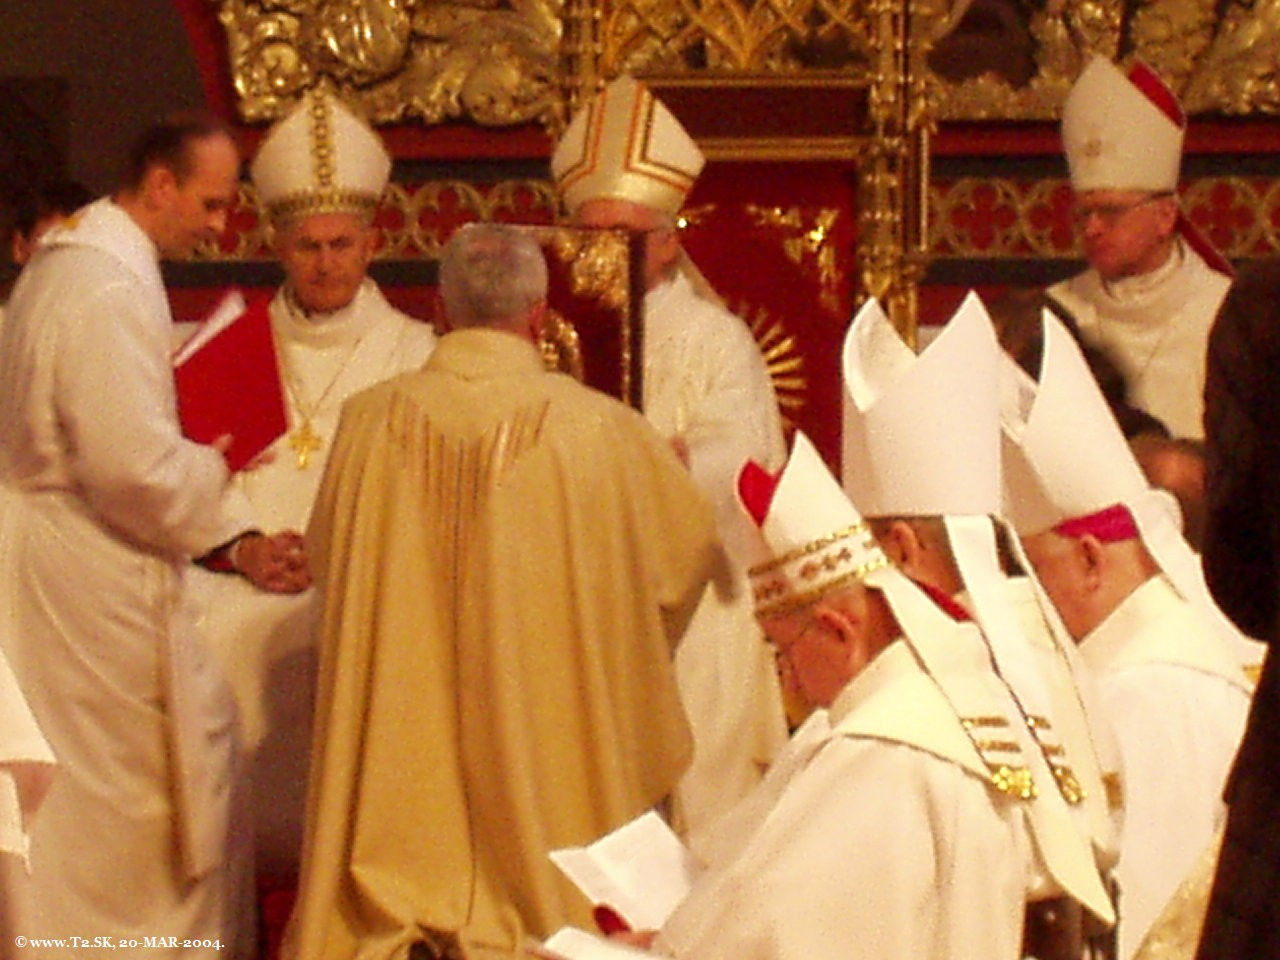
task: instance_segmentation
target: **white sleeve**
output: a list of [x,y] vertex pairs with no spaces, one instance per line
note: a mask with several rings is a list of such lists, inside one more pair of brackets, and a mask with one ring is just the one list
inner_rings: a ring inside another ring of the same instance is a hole
[[1125,802],[1116,875],[1120,890],[1119,957],[1130,957],[1172,893],[1211,840],[1225,812],[1220,795],[1244,725],[1248,703],[1244,693],[1221,678],[1181,666],[1147,663],[1109,672],[1098,684],[1120,753]]
[[956,766],[911,747],[838,737],[800,774],[735,862],[705,874],[663,929],[657,945],[676,958],[733,957],[737,960],[995,960],[1019,957],[1028,856],[1020,809],[994,800],[987,786]]
[[690,471],[699,487],[710,498],[716,511],[718,528],[732,556],[738,555],[742,534],[739,526],[747,522],[737,505],[735,492],[738,473],[746,460],[754,460],[772,472],[780,469],[787,459],[780,414],[770,374],[751,334],[740,319],[727,314],[715,317],[717,322],[698,327],[699,335],[686,341],[682,367],[674,374],[680,378],[681,435],[688,447]]
[[169,319],[148,314],[145,299],[132,285],[120,281],[81,299],[73,307],[55,356],[56,414],[66,441],[69,470],[83,497],[112,528],[160,552],[198,556],[247,528],[247,518],[223,504],[229,474],[220,452],[182,437],[178,422],[171,364]]

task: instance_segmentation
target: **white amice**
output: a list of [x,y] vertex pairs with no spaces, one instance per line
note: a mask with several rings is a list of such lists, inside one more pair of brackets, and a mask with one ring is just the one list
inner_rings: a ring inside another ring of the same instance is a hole
[[1051,287],[1047,292],[1073,316],[1084,339],[1101,347],[1116,362],[1128,385],[1130,401],[1164,423],[1174,435],[1202,439],[1203,390],[1209,329],[1230,284],[1230,278],[1210,268],[1203,258],[1180,239],[1168,263],[1149,274],[1108,284],[1092,269]]

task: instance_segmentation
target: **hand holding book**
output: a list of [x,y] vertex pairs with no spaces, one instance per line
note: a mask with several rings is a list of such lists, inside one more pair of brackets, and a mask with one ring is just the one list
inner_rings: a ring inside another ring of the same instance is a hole
[[247,305],[239,291],[231,291],[195,333],[176,352],[173,363],[179,416],[186,437],[210,445],[229,435],[230,441],[223,453],[231,470],[242,470],[286,431],[287,418],[274,341],[265,297]]
[[[650,811],[588,846],[553,851],[549,856],[595,906],[594,916],[603,933],[609,935],[624,931],[638,931],[626,940],[652,939],[645,932],[658,930],[688,892],[700,868],[695,859],[657,813]],[[633,944],[565,927],[545,941],[546,956],[575,960],[620,960],[651,955]]]

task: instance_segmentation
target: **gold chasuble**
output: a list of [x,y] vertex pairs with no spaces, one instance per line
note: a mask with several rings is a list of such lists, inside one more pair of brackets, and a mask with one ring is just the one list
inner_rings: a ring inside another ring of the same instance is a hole
[[702,589],[721,561],[710,508],[674,455],[638,413],[560,374],[546,373],[533,345],[508,332],[465,330],[445,336],[424,368],[368,390],[347,404],[308,534],[315,572],[326,599],[302,879],[284,953],[293,958],[405,958],[412,943],[443,932],[457,937],[467,958],[519,957],[527,937],[544,937],[565,923],[590,926],[590,907],[547,860],[548,850],[591,841],[667,798],[692,751],[672,674],[671,656]]

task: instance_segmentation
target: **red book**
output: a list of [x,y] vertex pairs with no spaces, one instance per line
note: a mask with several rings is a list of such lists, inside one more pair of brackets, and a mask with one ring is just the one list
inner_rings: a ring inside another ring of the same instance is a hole
[[229,433],[234,439],[225,456],[230,469],[237,471],[287,431],[287,416],[274,339],[271,332],[267,298],[257,298],[248,307],[239,291],[232,291],[175,354],[174,367],[179,416],[185,436],[200,443],[209,443]]

